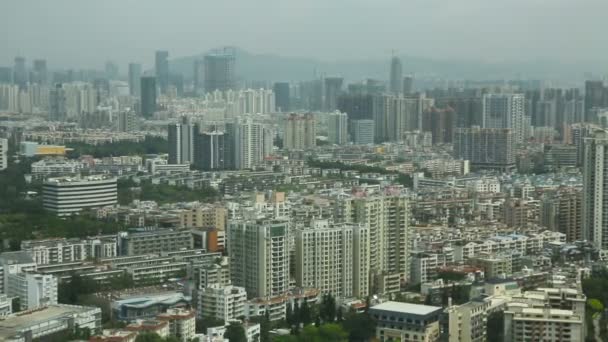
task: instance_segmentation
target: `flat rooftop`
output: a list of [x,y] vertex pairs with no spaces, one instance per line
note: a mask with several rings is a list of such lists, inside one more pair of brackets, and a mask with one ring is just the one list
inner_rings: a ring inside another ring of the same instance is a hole
[[67,305],[51,305],[51,306],[26,313],[19,313],[9,316],[5,319],[0,321],[0,340],[5,340],[17,334],[28,327],[37,325],[37,324],[69,317],[75,314],[86,312],[95,308],[87,307],[83,307]]
[[442,307],[423,305],[407,303],[397,302],[392,301],[388,301],[371,307],[371,309],[376,310],[389,311],[402,313],[409,314],[419,315],[423,316],[431,314],[437,311],[441,311]]

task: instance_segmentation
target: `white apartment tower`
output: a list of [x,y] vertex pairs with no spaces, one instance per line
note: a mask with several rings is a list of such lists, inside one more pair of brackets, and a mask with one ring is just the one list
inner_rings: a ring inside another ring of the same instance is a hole
[[583,176],[583,235],[584,239],[592,242],[597,249],[608,249],[608,189],[605,182],[608,175],[608,131],[598,131],[591,137],[584,139]]
[[188,117],[183,117],[181,123],[171,124],[168,127],[169,155],[169,164],[190,164],[194,162],[194,134],[195,136],[194,126]]
[[369,239],[369,229],[363,225],[353,224],[333,224],[326,220],[313,220],[309,228],[301,229],[296,232],[296,285],[306,288],[310,287],[317,288],[324,292],[329,293],[339,298],[364,297],[368,295],[369,285],[369,250],[367,246]]
[[330,142],[334,144],[341,145],[346,144],[348,140],[347,134],[348,126],[347,114],[337,111],[329,114],[328,121],[328,137]]
[[522,143],[524,139],[525,96],[522,94],[484,94],[482,104],[482,128],[510,128],[514,133],[514,139],[516,143]]
[[0,138],[0,170],[5,170],[8,166],[8,140],[6,139]]
[[250,298],[260,297],[264,298],[282,295],[288,290],[289,284],[289,234],[288,221],[280,220],[258,220],[254,221],[234,221],[229,224],[228,233],[228,253],[230,257],[231,277],[233,285],[245,288]]
[[234,149],[234,161],[236,169],[252,169],[266,157],[272,154],[274,133],[271,127],[261,122],[254,121],[252,117],[247,117],[234,123],[232,130]]

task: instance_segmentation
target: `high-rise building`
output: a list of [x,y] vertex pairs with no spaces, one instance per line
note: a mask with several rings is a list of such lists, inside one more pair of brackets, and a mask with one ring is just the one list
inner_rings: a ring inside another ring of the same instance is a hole
[[295,252],[296,285],[305,288],[316,288],[340,298],[358,297],[360,298],[368,295],[369,287],[369,249],[365,248],[369,242],[369,229],[361,225],[351,224],[332,224],[325,220],[314,220],[309,228],[301,229],[296,232],[295,243],[296,254]]
[[142,68],[141,64],[137,63],[129,63],[128,70],[128,75],[129,89],[130,95],[135,97],[139,97],[141,93],[141,86],[140,79],[142,75]]
[[141,79],[140,92],[141,90],[141,98],[140,102],[141,114],[144,118],[152,118],[156,110],[156,102],[157,94],[156,81],[156,77],[152,76],[142,76]]
[[119,69],[118,65],[114,62],[108,60],[105,64],[105,75],[107,80],[114,80],[118,79],[119,73]]
[[473,127],[471,128],[456,128],[453,141],[454,147],[454,153],[456,158],[468,160],[473,168],[482,169],[512,170],[515,166],[515,157],[513,151],[513,143],[514,139],[513,132],[509,129],[502,129]]
[[524,139],[525,96],[522,94],[484,94],[482,105],[482,127],[487,128],[507,128],[512,130],[515,143],[522,143]]
[[66,100],[67,102],[66,92],[63,88],[62,84],[56,84],[54,88],[51,89],[49,97],[50,104],[49,113],[49,120],[54,121],[66,121],[67,117],[67,113]]
[[136,130],[137,120],[135,112],[128,110],[124,110],[119,112],[118,117],[118,131],[121,132],[130,132]]
[[235,67],[235,57],[234,52],[227,49],[212,52],[204,56],[204,86],[205,92],[209,93],[216,90],[225,91],[236,88]]
[[608,107],[608,87],[606,87],[602,81],[585,81],[585,99],[584,103],[585,111],[585,122],[589,122],[591,123],[596,122],[596,118],[593,115],[592,108],[599,108]]
[[339,77],[328,77],[324,79],[324,89],[325,87],[324,96],[324,110],[328,112],[335,111],[338,107],[338,98],[341,93],[343,81],[343,78]]
[[432,144],[438,144],[451,143],[453,138],[453,132],[455,125],[455,113],[453,109],[449,107],[441,109],[436,107],[432,107],[423,113],[423,130],[426,131],[431,132],[432,136]]
[[316,147],[316,122],[313,113],[307,113],[303,115],[292,113],[286,118],[285,123],[283,144],[284,148],[299,150]]
[[201,170],[220,170],[226,168],[225,160],[226,156],[225,149],[225,140],[226,135],[222,132],[215,131],[211,132],[199,132],[199,128],[195,128],[194,155],[194,163],[195,167]]
[[422,127],[422,107],[421,98],[406,98],[401,96],[389,95],[382,95],[373,97],[373,116],[375,131],[375,137],[378,142],[390,141],[394,142],[403,140],[403,133],[407,131],[418,130]]
[[389,91],[393,94],[398,95],[402,94],[403,90],[402,64],[400,58],[394,55],[391,60],[390,67],[390,72]]
[[0,138],[0,171],[5,170],[8,166],[8,140],[3,138]]
[[329,114],[328,117],[328,134],[329,142],[334,144],[341,145],[346,144],[348,140],[348,125],[347,114],[337,111]]
[[32,83],[36,83],[40,85],[46,85],[48,81],[48,75],[47,64],[46,60],[42,59],[37,59],[33,61],[33,66]]
[[168,51],[164,51],[156,51],[155,56],[155,75],[158,80],[158,84],[161,94],[166,94],[169,86],[169,60],[168,62],[169,55]]
[[569,242],[579,241],[583,239],[582,220],[583,211],[582,213],[583,193],[581,188],[560,188],[555,192],[544,195],[541,201],[540,213],[541,219],[541,224],[550,230],[560,232],[566,234],[566,240]]
[[0,67],[0,84],[2,83],[9,84],[13,83],[13,71],[11,67]]
[[387,293],[399,291],[400,283],[405,280],[409,272],[409,242],[408,238],[409,208],[408,199],[402,194],[368,194],[357,195],[337,201],[338,221],[361,223],[369,229],[370,283],[371,293]]
[[403,94],[407,96],[413,94],[413,86],[414,80],[413,76],[409,75],[403,78]]
[[14,58],[13,77],[13,82],[18,85],[20,89],[24,89],[27,85],[28,81],[28,75],[25,58],[19,56]]
[[169,164],[190,164],[194,163],[194,142],[195,136],[194,125],[190,122],[190,118],[186,117],[182,117],[181,123],[169,124],[168,129],[169,157],[168,160]]
[[275,105],[279,112],[288,112],[290,109],[290,84],[287,82],[278,82],[274,84],[273,89],[275,96]]
[[232,158],[226,160],[231,160],[229,168],[244,169],[252,169],[261,162],[263,158],[272,154],[274,135],[272,128],[262,122],[258,122],[250,117],[238,118],[236,123],[227,125],[227,132],[229,137],[225,147],[227,154]]
[[451,107],[455,112],[455,127],[469,128],[475,126],[482,126],[482,98],[478,97],[446,97],[442,98],[437,98],[435,105],[439,107]]
[[596,248],[601,249],[608,249],[608,188],[605,183],[604,179],[608,176],[608,131],[598,130],[590,137],[585,139],[583,171],[583,231],[584,239],[593,243]]
[[289,244],[289,233],[288,222],[279,220],[265,221],[261,220],[253,221],[237,221],[230,222],[228,229],[228,255],[230,256],[231,274],[232,283],[236,286],[240,286],[246,289],[248,297],[253,298],[264,297],[264,298],[280,296],[285,294],[289,287],[289,267],[290,263]]
[[200,94],[204,93],[204,60],[199,58],[197,58],[194,62],[194,78],[193,76],[194,90],[195,94]]
[[361,145],[374,144],[374,120],[355,120],[351,122],[352,139],[354,144]]

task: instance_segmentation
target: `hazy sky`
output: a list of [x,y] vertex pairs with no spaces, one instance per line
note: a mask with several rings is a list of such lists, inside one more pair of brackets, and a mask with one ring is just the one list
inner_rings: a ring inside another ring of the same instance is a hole
[[0,0],[0,65],[11,65],[15,55],[24,55],[30,63],[33,58],[47,58],[50,67],[102,67],[107,59],[123,64],[133,60],[151,66],[155,49],[168,49],[171,57],[194,55],[221,45],[235,45],[255,53],[269,53],[292,56],[312,57],[327,60],[389,58],[392,48],[404,55],[449,59],[496,61],[518,61],[532,59],[546,59],[570,63],[608,60],[608,0],[209,0]]

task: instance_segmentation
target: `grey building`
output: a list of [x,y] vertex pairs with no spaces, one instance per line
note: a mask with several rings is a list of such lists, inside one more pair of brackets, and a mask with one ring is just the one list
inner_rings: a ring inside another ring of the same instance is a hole
[[216,90],[223,91],[236,88],[235,67],[235,57],[234,52],[229,49],[225,49],[220,51],[215,51],[204,56],[204,86],[205,92],[212,92]]
[[225,147],[225,133],[216,131],[214,132],[209,132],[195,133],[194,148],[194,164],[196,168],[203,170],[220,170],[226,168],[225,161],[226,154]]
[[190,164],[194,163],[194,145],[195,133],[194,126],[188,117],[182,117],[181,123],[171,124],[168,127],[169,157],[169,164]]
[[168,59],[169,55],[168,51],[156,51],[155,56],[155,68],[156,76],[158,80],[158,85],[160,89],[160,94],[166,94],[168,89],[169,83],[169,64]]
[[514,136],[512,130],[508,129],[487,128],[473,127],[471,128],[456,128],[454,135],[454,153],[456,158],[469,160],[472,168],[483,169],[494,169],[508,171],[515,168],[515,156],[513,152]]
[[389,91],[396,95],[400,95],[403,91],[403,86],[402,79],[403,81],[402,70],[402,64],[400,58],[396,56],[391,58],[390,68],[390,72]]
[[157,96],[156,81],[156,77],[152,76],[145,76],[141,77],[141,81],[140,92],[141,90],[140,103],[141,113],[144,118],[152,118],[156,110],[156,100]]
[[324,110],[329,112],[334,111],[338,108],[338,98],[342,90],[343,81],[343,77],[329,77],[324,79]]
[[355,144],[361,145],[372,144],[374,143],[374,120],[355,120],[351,122],[353,142]]
[[130,63],[128,67],[128,79],[130,96],[139,97],[141,93],[141,87],[140,80],[142,73],[142,68],[141,64],[135,63]]
[[162,252],[176,251],[182,249],[192,249],[194,244],[193,235],[190,230],[153,229],[148,230],[144,228],[131,231],[127,233],[122,233],[119,237],[119,243],[120,255],[128,256],[157,253]]
[[290,109],[290,86],[288,82],[278,82],[274,84],[273,89],[275,96],[275,105],[279,112],[288,112]]

